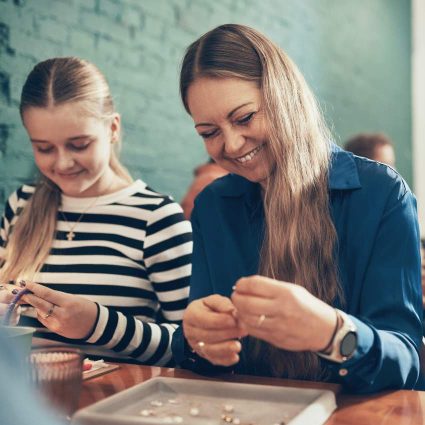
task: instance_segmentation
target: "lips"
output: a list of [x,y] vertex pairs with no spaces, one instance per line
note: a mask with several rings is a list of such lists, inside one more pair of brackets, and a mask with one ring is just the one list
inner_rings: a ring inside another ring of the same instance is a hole
[[234,159],[240,163],[244,163],[250,161],[261,151],[264,146],[265,145],[260,145],[246,154],[242,156],[235,158]]
[[61,178],[67,179],[69,178],[73,178],[77,176],[83,172],[83,170],[81,170],[71,173],[60,173],[56,172],[57,175]]

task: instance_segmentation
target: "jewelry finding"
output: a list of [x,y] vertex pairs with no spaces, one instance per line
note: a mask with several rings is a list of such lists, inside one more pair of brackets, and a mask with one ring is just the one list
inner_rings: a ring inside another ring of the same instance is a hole
[[46,315],[42,317],[44,318],[42,319],[46,319],[50,317],[51,316],[52,316],[54,309],[56,305],[52,303],[51,306],[48,311]]
[[191,407],[189,412],[191,416],[198,416],[200,412],[199,408],[195,407]]
[[258,319],[257,322],[256,327],[259,328],[261,327],[266,318],[266,315],[262,314],[261,314]]
[[230,404],[224,404],[223,407],[223,411],[227,413],[232,413],[234,410],[234,406]]

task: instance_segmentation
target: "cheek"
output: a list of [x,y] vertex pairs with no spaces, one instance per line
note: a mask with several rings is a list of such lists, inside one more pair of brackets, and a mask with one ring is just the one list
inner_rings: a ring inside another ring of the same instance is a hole
[[50,164],[49,158],[38,153],[34,152],[34,160],[37,167],[41,170],[46,170],[49,166],[49,162]]

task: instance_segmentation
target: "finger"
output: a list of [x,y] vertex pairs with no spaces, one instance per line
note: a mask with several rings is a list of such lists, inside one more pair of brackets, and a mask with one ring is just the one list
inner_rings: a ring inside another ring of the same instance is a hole
[[222,343],[212,344],[206,344],[202,347],[198,347],[200,346],[194,343],[197,354],[206,359],[215,365],[230,366],[240,361],[239,354],[242,348],[239,341],[227,341]]
[[38,284],[38,283],[26,281],[26,288],[30,290],[34,295],[52,304],[59,306],[63,305],[67,294],[65,294],[62,292],[51,289],[43,285]]
[[54,304],[54,303],[45,300],[33,294],[28,294],[23,297],[23,301],[29,304],[34,307],[37,311],[37,314],[43,317],[47,314]]
[[256,296],[249,295],[244,293],[234,292],[232,295],[232,301],[236,308],[238,317],[248,314],[251,315],[256,315],[267,314],[271,316],[276,315],[277,311],[276,310],[282,306],[278,306],[275,299],[263,298]]
[[8,304],[9,303],[13,300],[14,296],[14,294],[13,294],[7,290],[4,290],[0,292],[0,303]]
[[236,327],[237,323],[235,319],[232,315],[225,313],[218,313],[207,308],[202,302],[196,301],[189,305],[187,312],[184,317],[184,323],[196,327],[201,327],[205,329],[224,329]]
[[234,287],[235,292],[253,295],[263,298],[275,298],[281,294],[291,283],[276,280],[263,276],[254,275],[252,276],[241,278],[237,281]]
[[229,298],[223,296],[217,295],[213,295],[202,299],[203,304],[212,310],[216,312],[226,313],[230,313],[231,314],[235,309],[235,308],[232,302]]
[[195,327],[188,325],[184,325],[184,333],[187,339],[192,339],[198,341],[203,341],[207,343],[216,343],[238,338],[245,336],[245,332],[239,328],[234,328],[222,330],[215,330],[213,331],[205,329]]
[[[240,325],[244,330],[250,334],[254,331],[263,330],[267,332],[275,331],[278,324],[277,320],[274,316],[245,314],[240,316],[239,319]],[[281,328],[282,324],[281,322],[278,327]]]

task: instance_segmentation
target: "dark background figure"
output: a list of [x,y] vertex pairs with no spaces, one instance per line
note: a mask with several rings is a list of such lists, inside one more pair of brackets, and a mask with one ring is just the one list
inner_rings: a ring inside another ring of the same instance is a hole
[[396,162],[395,153],[392,141],[383,133],[361,133],[350,138],[345,144],[344,149],[353,153],[356,155],[368,158],[388,165],[394,168]]
[[206,163],[202,164],[195,168],[193,172],[194,178],[187,192],[181,201],[181,205],[185,216],[185,218],[189,220],[194,206],[194,201],[197,195],[208,185],[218,178],[228,174],[228,171],[224,169],[220,166],[214,162],[214,160],[210,158]]

